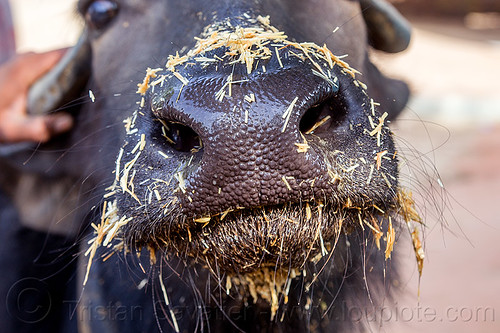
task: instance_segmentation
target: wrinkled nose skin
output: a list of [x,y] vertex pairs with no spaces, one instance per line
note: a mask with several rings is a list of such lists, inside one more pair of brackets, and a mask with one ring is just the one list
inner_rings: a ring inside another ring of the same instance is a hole
[[[295,68],[258,78],[256,82],[232,88],[232,98],[220,103],[214,99],[215,92],[201,82],[186,93],[184,102],[202,101],[197,109],[185,107],[184,112],[191,110],[198,115],[211,112],[215,115],[193,123],[193,129],[200,134],[203,145],[203,154],[200,165],[189,175],[186,188],[192,200],[184,200],[185,211],[196,214],[217,213],[226,209],[240,207],[251,208],[299,201],[301,197],[310,199],[313,194],[311,190],[311,181],[316,178],[317,188],[321,188],[321,175],[326,173],[321,164],[321,157],[312,150],[298,154],[296,143],[303,143],[299,127],[301,117],[311,104],[318,103],[321,94],[324,98],[330,89],[318,79],[308,80]],[[297,98],[286,125],[283,115],[289,106]],[[256,102],[247,103],[244,99],[245,91],[248,97],[253,92]],[[285,183],[283,176],[287,180],[289,188]]]
[[[335,71],[338,80],[335,86],[312,73],[310,67],[289,59],[288,66],[283,68],[271,61],[266,72],[253,74],[249,78],[245,73],[237,74],[232,66],[211,74],[197,73],[195,77],[176,99],[175,93],[165,107],[155,113],[160,119],[180,123],[191,128],[201,138],[202,148],[195,153],[197,162],[184,173],[186,185],[185,195],[180,196],[184,214],[189,217],[196,217],[217,214],[229,209],[252,208],[315,200],[324,201],[332,196],[337,184],[329,175],[325,160],[328,152],[356,150],[356,157],[364,156],[359,147],[358,139],[368,119],[360,106],[369,102],[358,87],[354,86],[352,77],[340,70]],[[215,97],[231,72],[233,82],[230,95],[220,101]],[[328,121],[315,130],[313,135],[307,133],[308,127],[329,115]],[[298,147],[306,142],[310,148],[298,152]]]

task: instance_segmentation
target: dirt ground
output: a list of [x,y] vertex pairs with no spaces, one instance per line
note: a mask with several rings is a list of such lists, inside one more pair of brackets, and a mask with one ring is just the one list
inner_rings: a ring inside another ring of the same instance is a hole
[[[381,317],[385,322],[382,327],[373,327],[373,331],[398,332],[500,332],[500,214],[496,211],[500,202],[500,31],[476,31],[465,28],[459,21],[427,20],[421,18],[412,20],[414,27],[414,37],[410,49],[401,55],[393,56],[377,55],[377,62],[386,72],[410,82],[413,94],[408,108],[392,126],[400,144],[402,154],[410,160],[412,175],[424,174],[411,184],[417,197],[429,202],[419,202],[425,221],[425,243],[426,259],[418,297],[418,275],[410,245],[401,240],[399,245],[409,248],[408,254],[404,259],[404,275],[399,282],[404,287],[406,296],[399,299],[396,307],[384,312]],[[76,39],[78,26],[67,28],[74,14],[69,1],[17,0],[13,4],[16,17],[24,21],[19,34],[19,46],[21,50],[40,50],[69,45]],[[411,160],[417,150],[426,153],[416,160]],[[50,13],[56,13],[59,20],[54,20]]]

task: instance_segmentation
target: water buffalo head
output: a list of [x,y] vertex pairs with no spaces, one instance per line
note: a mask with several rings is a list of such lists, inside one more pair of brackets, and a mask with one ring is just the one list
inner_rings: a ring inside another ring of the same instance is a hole
[[152,263],[179,259],[185,267],[196,266],[208,269],[219,283],[224,276],[229,294],[232,284],[238,284],[241,300],[263,298],[273,305],[272,316],[276,311],[278,293],[287,295],[293,276],[321,271],[318,261],[340,263],[349,249],[349,240],[338,241],[347,235],[366,248],[379,247],[383,235],[387,244],[385,256],[390,256],[394,239],[391,216],[400,212],[402,199],[398,183],[397,155],[387,122],[403,108],[408,98],[408,89],[404,83],[384,77],[368,59],[369,45],[387,52],[399,52],[409,44],[409,29],[393,8],[381,1],[219,1],[164,1],[142,0],[96,1],[80,0],[78,9],[87,22],[81,50],[91,57],[88,101],[77,113],[77,126],[68,140],[71,148],[64,154],[66,173],[80,178],[85,175],[84,186],[103,198],[99,216],[94,221],[95,236],[87,253],[92,259],[100,248],[136,253],[143,249],[149,250]]

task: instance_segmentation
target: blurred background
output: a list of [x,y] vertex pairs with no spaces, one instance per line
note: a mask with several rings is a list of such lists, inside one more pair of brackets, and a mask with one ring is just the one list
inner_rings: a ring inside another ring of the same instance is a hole
[[[500,208],[500,0],[392,0],[413,25],[413,38],[409,49],[399,55],[372,54],[380,68],[391,76],[403,79],[411,86],[412,98],[406,110],[392,126],[399,143],[401,156],[409,162],[403,168],[405,181],[413,188],[426,224],[424,239],[426,259],[418,297],[418,275],[411,246],[407,240],[400,239],[400,245],[409,248],[408,255],[403,258],[403,274],[398,284],[405,289],[405,295],[398,300],[396,308],[384,313],[383,319],[388,321],[382,327],[374,326],[372,331],[401,332],[500,332],[500,213],[495,209]],[[77,17],[74,0],[11,0],[18,52],[41,51],[73,45],[83,24]]]

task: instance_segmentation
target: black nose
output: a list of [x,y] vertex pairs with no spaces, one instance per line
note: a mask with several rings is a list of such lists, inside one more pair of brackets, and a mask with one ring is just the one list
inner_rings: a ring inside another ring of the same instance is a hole
[[189,84],[175,102],[162,107],[161,111],[154,113],[163,119],[164,128],[163,133],[173,148],[180,152],[189,152],[197,157],[181,174],[183,185],[181,197],[182,206],[186,214],[192,216],[214,215],[231,209],[252,208],[302,201],[321,200],[330,194],[335,185],[325,163],[325,146],[336,133],[348,130],[347,109],[338,93],[338,85],[333,85],[301,68],[288,68],[259,76],[255,80],[232,84],[231,95],[218,100],[218,93],[225,84],[225,77],[200,78]]

